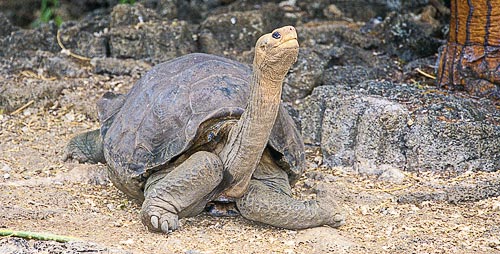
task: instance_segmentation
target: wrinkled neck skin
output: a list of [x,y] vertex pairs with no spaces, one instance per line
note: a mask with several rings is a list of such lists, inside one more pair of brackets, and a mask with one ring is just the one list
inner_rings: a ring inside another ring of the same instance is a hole
[[281,100],[282,86],[283,78],[279,79],[274,79],[267,78],[268,76],[275,77],[275,75],[267,75],[254,66],[254,71],[251,83],[251,93],[245,111],[237,123],[230,132],[228,140],[221,152],[220,156],[223,162],[229,187],[221,194],[227,197],[239,198],[246,192],[250,179],[260,160],[263,152],[266,146],[277,116]]

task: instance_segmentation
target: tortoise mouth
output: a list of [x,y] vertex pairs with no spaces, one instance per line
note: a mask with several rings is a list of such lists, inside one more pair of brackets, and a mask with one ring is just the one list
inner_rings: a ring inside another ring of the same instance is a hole
[[295,38],[291,38],[289,39],[288,39],[279,45],[280,48],[289,49],[298,49],[299,47],[298,40]]

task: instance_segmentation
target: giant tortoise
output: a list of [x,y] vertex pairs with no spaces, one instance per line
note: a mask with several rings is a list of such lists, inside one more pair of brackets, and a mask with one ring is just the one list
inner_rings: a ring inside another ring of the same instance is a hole
[[305,155],[303,142],[293,120],[281,103],[282,83],[287,72],[297,58],[299,45],[295,28],[287,25],[261,37],[256,42],[253,70],[244,64],[217,56],[199,53],[186,55],[158,65],[143,76],[126,95],[107,93],[98,101],[98,115],[101,125],[100,129],[78,135],[71,140],[66,149],[66,159],[75,159],[81,162],[100,162],[107,163],[111,180],[116,187],[132,198],[142,202],[141,220],[150,230],[167,233],[178,228],[180,218],[199,214],[210,201],[222,199],[233,200],[242,216],[251,220],[284,228],[299,229],[323,225],[340,226],[344,219],[339,208],[332,199],[301,201],[294,199],[291,194],[291,188],[305,168]]

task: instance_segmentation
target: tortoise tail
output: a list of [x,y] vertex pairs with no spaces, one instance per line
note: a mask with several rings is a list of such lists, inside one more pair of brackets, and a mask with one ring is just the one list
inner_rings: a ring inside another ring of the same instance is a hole
[[100,135],[100,130],[94,130],[87,132],[83,133],[76,136],[71,139],[65,149],[65,152],[63,158],[64,161],[75,160],[81,163],[99,163],[97,162],[106,163],[103,151],[103,146],[102,139]]

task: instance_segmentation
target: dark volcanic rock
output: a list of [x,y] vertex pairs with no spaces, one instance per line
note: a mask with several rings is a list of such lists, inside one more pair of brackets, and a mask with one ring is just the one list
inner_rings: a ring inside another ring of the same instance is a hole
[[207,53],[226,56],[235,59],[243,51],[247,51],[254,47],[257,40],[261,35],[270,31],[276,27],[276,20],[280,18],[269,9],[263,9],[259,10],[247,11],[240,12],[238,11],[220,14],[212,15],[208,17],[201,23],[199,35],[199,43],[201,51]]
[[[384,17],[388,14],[387,13],[395,11],[400,12],[416,11],[416,9],[421,8],[429,3],[429,0],[352,0],[348,1],[342,0],[334,0],[332,1],[327,1],[338,7],[344,14],[344,16],[357,20],[367,21],[372,18],[379,17],[377,16]],[[323,5],[322,8],[326,8]]]
[[19,29],[14,26],[13,26],[5,15],[4,13],[0,12],[0,38],[4,37],[11,34],[14,30],[15,31]]
[[78,22],[67,22],[63,23],[60,29],[60,38],[61,42],[65,48],[78,55],[90,58],[95,57],[104,57],[108,55],[108,37],[107,33],[110,22],[109,14],[102,10],[98,10],[89,14],[80,21]]
[[91,63],[94,69],[94,73],[102,74],[121,75],[126,75],[141,74],[147,72],[151,67],[151,65],[143,61],[139,60],[127,59],[105,58],[92,58]]
[[381,43],[376,37],[367,36],[359,31],[356,27],[349,23],[345,22],[318,22],[320,23],[315,23],[297,27],[297,31],[299,32],[299,39],[303,46],[312,46],[316,45],[337,46],[341,44],[346,44],[364,49],[369,49],[378,47]]
[[294,102],[305,97],[312,92],[313,88],[321,84],[320,83],[324,68],[327,63],[327,59],[316,53],[313,49],[307,48],[300,48],[299,54],[297,62],[291,69],[286,77],[285,77],[282,97],[284,101]]
[[111,27],[132,26],[138,25],[139,23],[152,22],[156,22],[160,21],[160,17],[152,9],[146,8],[141,4],[130,5],[126,4],[119,4],[114,7],[111,13]]
[[500,114],[491,101],[469,99],[429,89],[418,89],[414,87],[386,82],[368,82],[345,85],[333,84],[316,88],[306,100],[301,113],[304,139],[307,143],[321,146],[326,162],[332,165],[353,166],[360,172],[382,173],[378,169],[387,165],[411,171],[428,171],[463,172],[469,170],[494,171],[500,167]]
[[373,33],[383,41],[383,47],[388,54],[392,55],[396,55],[404,61],[411,61],[420,58],[427,57],[436,53],[443,42],[433,36],[441,27],[433,27],[430,23],[419,22],[409,14],[403,15],[393,12],[378,26],[374,29]]
[[[177,21],[157,20],[152,12],[146,11],[140,4],[132,5],[118,5],[113,9],[110,33],[110,39],[109,44],[111,57],[141,59],[149,61],[153,63],[159,63],[183,55],[196,51],[196,46],[195,35],[193,31],[193,27],[184,21]],[[151,16],[143,15],[150,13]]]
[[373,68],[362,66],[352,65],[354,66],[337,66],[337,65],[325,70],[324,70],[321,82],[324,84],[329,83],[327,84],[347,86],[351,84],[357,84],[367,80],[372,80],[377,78],[377,74],[375,72]]
[[0,39],[0,57],[7,57],[11,56],[16,57],[24,57],[38,50],[54,52],[61,51],[56,41],[57,26],[53,23],[47,23],[49,24],[44,24],[40,27],[36,29],[26,30],[22,29],[22,30],[13,31],[10,35]]

